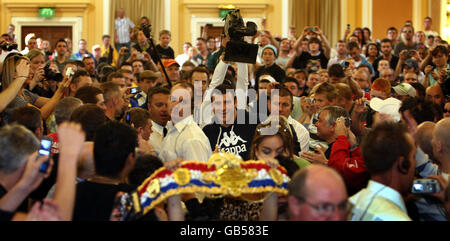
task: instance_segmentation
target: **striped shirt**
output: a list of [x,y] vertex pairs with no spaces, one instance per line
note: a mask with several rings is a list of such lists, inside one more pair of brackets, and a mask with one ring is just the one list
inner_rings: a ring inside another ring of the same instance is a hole
[[117,32],[117,36],[119,40],[119,43],[126,43],[130,42],[130,38],[129,36],[130,32],[130,28],[134,28],[136,26],[135,25],[129,18],[123,17],[125,18],[117,18],[115,21],[115,29]]

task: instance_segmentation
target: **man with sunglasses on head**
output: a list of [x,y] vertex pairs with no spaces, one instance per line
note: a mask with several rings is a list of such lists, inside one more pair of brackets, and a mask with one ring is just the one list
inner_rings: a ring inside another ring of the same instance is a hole
[[333,168],[341,174],[345,181],[348,193],[351,195],[359,191],[366,185],[368,178],[365,166],[361,154],[361,147],[359,146],[355,136],[349,128],[351,123],[348,112],[344,108],[336,106],[328,106],[320,110],[318,117],[314,124],[317,128],[317,136],[322,142],[312,144],[316,147],[309,152],[302,153],[300,157],[314,164],[322,164]]
[[413,26],[409,25],[405,25],[402,29],[402,34],[403,38],[395,45],[394,50],[394,55],[398,57],[399,57],[402,50],[416,50],[417,46],[417,45],[413,40],[414,33],[414,29]]

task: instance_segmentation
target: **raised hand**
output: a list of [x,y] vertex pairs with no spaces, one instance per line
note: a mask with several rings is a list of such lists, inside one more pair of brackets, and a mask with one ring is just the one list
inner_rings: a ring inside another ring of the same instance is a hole
[[313,164],[319,164],[326,165],[328,162],[323,150],[319,147],[316,147],[315,149],[316,153],[312,152],[305,152],[301,154],[301,158],[302,158],[312,163]]
[[336,127],[335,132],[336,136],[343,136],[348,137],[348,130],[345,124],[345,118],[343,117],[339,117],[336,121]]
[[29,157],[26,164],[25,171],[22,177],[19,181],[19,184],[28,190],[31,191],[35,190],[42,182],[43,180],[49,176],[53,166],[53,162],[50,158],[50,163],[47,169],[47,172],[45,173],[40,172],[40,168],[43,163],[50,157],[46,156],[42,156],[38,157],[37,152],[36,152]]
[[74,123],[62,123],[58,128],[58,135],[60,152],[63,153],[63,152],[67,154],[74,155],[78,156],[81,152],[84,145],[85,138],[85,134],[82,129],[80,124]]
[[361,98],[355,101],[355,106],[353,111],[358,114],[360,114],[368,110],[367,106],[365,106],[365,104],[367,101],[367,99],[363,97],[364,98]]
[[28,77],[30,73],[30,65],[29,61],[24,60],[20,60],[19,63],[16,68],[17,76],[18,77],[24,77],[28,78]]
[[185,161],[181,158],[177,158],[172,160],[171,160],[164,163],[164,167],[169,170],[173,172],[174,171],[180,167],[182,162]]
[[59,213],[59,206],[54,201],[48,200],[47,199],[43,201],[42,206],[40,202],[36,202],[33,206],[25,221],[63,221]]

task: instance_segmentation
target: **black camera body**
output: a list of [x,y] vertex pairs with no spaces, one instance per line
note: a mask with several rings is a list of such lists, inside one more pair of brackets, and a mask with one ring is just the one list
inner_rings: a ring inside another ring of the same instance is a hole
[[428,194],[439,193],[440,191],[440,187],[438,181],[434,179],[418,179],[414,181],[413,184],[411,192],[414,194],[423,194],[427,195]]
[[61,73],[57,73],[51,70],[50,67],[50,63],[48,63],[44,68],[44,75],[47,80],[53,80],[57,82],[61,82],[63,79],[63,77]]
[[13,50],[17,50],[18,46],[16,43],[9,42],[5,42],[1,44],[0,47],[2,50],[7,51],[9,52]]
[[229,36],[230,40],[227,44],[225,51],[225,56],[224,60],[226,61],[246,63],[255,64],[257,56],[259,47],[255,44],[249,44],[244,41],[244,36],[252,36],[256,35],[257,31],[257,25],[253,22],[249,22],[245,25],[239,9],[233,11],[228,13],[225,19],[225,23],[224,32],[225,36]]

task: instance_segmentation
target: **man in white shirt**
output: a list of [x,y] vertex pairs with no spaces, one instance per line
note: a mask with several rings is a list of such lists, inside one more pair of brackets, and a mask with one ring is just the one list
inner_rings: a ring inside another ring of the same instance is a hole
[[433,154],[434,158],[438,161],[442,177],[448,182],[449,181],[450,167],[450,141],[449,143],[450,137],[450,118],[444,118],[436,124],[433,134],[432,144],[433,148]]
[[293,128],[297,137],[298,143],[300,147],[300,152],[293,154],[300,156],[304,152],[309,151],[309,146],[310,136],[308,130],[301,124],[296,120],[291,117],[291,113],[293,109],[293,97],[291,92],[285,87],[280,87],[278,94],[272,94],[268,100],[268,105],[270,113],[273,114],[278,112],[280,116],[287,118],[288,122]]
[[432,30],[432,18],[430,17],[426,17],[424,20],[424,32],[426,36],[426,37],[431,36],[439,36],[439,32],[438,34],[437,32]]
[[336,64],[340,64],[347,59],[347,50],[345,41],[341,40],[339,40],[336,45],[336,51],[337,55],[335,57],[331,58],[329,62],[328,63],[328,69],[331,65]]
[[411,189],[414,176],[416,163],[415,154],[417,149],[413,138],[409,133],[407,127],[398,123],[387,122],[378,125],[368,134],[362,144],[362,152],[365,162],[367,171],[371,174],[371,179],[367,187],[350,198],[350,202],[354,205],[351,221],[410,221],[406,208],[403,197],[409,194]]
[[189,54],[188,56],[189,48],[192,47],[192,44],[188,42],[185,42],[183,46],[183,54],[178,55],[175,59],[180,66],[183,66],[184,63],[189,60]]
[[187,83],[182,83],[172,86],[171,93],[168,103],[168,109],[172,119],[167,124],[168,134],[164,138],[162,145],[164,147],[159,154],[159,156],[163,162],[166,162],[181,158],[186,161],[200,161],[207,162],[212,154],[212,152],[208,138],[206,136],[194,121],[192,116],[193,96],[193,88],[191,84]]
[[147,98],[148,103],[147,107],[151,115],[152,123],[152,133],[150,136],[149,143],[154,147],[155,151],[159,154],[162,149],[162,145],[164,137],[166,136],[168,131],[166,127],[167,122],[171,119],[168,110],[168,102],[170,94],[170,90],[164,87],[158,87],[156,88],[152,88],[148,93]]
[[[430,145],[431,152],[425,148],[427,154],[431,154],[433,159],[438,163],[437,173],[429,173],[434,175],[424,177],[437,180],[440,184],[440,192],[429,195],[419,195],[409,200],[408,206],[414,203],[413,210],[415,211],[412,217],[416,221],[448,221],[448,218],[445,212],[443,212],[445,200],[445,187],[448,186],[448,176],[450,172],[450,146],[448,141],[450,137],[450,118],[444,118],[436,124],[433,122],[423,122],[417,129],[416,138],[424,140],[417,140],[417,141],[423,149],[427,144]],[[440,202],[436,202],[435,199],[440,200]],[[429,143],[423,143],[425,142],[431,142]]]
[[121,47],[126,47],[130,50],[131,39],[134,35],[133,31],[129,31],[135,27],[135,25],[129,18],[125,17],[125,10],[122,8],[118,10],[118,17],[115,21],[115,32],[114,30],[115,37],[116,49],[119,51]]

